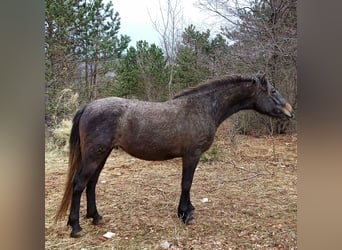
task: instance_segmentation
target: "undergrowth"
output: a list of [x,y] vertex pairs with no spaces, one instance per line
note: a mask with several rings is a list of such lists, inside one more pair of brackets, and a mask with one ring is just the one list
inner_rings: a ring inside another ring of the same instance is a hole
[[200,161],[207,163],[212,162],[218,161],[219,159],[219,151],[218,146],[214,144],[210,149],[201,156]]

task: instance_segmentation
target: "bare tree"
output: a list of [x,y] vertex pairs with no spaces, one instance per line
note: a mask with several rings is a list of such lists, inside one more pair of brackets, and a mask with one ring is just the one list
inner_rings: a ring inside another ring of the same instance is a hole
[[[171,91],[171,87],[173,82],[174,74],[174,68],[175,64],[180,41],[181,41],[181,37],[183,18],[182,7],[179,0],[165,0],[166,4],[164,4],[159,0],[159,6],[160,16],[153,19],[150,12],[149,14],[150,18],[155,30],[158,32],[161,38],[161,45],[165,54],[168,65],[170,69],[170,75],[168,84],[169,92],[169,98],[172,94]],[[163,8],[164,5],[167,8]]]

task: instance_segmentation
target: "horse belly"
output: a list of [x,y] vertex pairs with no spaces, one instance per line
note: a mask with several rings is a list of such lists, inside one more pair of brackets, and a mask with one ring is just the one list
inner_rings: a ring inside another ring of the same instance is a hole
[[143,160],[154,161],[160,161],[172,159],[179,156],[176,155],[171,153],[159,152],[141,151],[128,151],[126,152],[135,157]]
[[149,136],[145,136],[142,134],[136,135],[132,135],[122,139],[119,145],[124,151],[133,156],[145,160],[156,160],[154,161],[162,160],[166,160],[181,156],[182,152],[182,142],[174,138],[168,138],[164,136],[158,135]]
[[124,151],[135,157],[146,160],[166,160],[182,156],[182,151],[184,147],[184,123],[182,118],[175,107],[163,104],[140,104],[142,105],[132,107],[125,115],[121,122],[119,145]]
[[158,147],[152,147],[149,145],[143,145],[143,143],[136,143],[138,144],[127,146],[121,146],[124,151],[131,155],[140,159],[154,161],[160,161],[165,160],[172,159],[176,157],[181,157],[180,153],[175,151],[175,150],[165,148],[164,146]]

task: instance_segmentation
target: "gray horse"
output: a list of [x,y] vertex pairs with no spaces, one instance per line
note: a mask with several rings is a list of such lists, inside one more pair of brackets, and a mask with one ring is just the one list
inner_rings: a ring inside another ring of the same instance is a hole
[[231,115],[241,110],[252,109],[264,114],[274,117],[292,117],[293,111],[291,106],[270,83],[263,74],[252,77],[234,76],[224,76],[180,93],[170,100],[165,102],[148,102],[112,97],[96,100],[77,111],[74,117],[70,138],[69,170],[63,199],[55,218],[60,219],[65,215],[71,203],[68,225],[72,226],[71,237],[79,237],[83,235],[79,222],[80,199],[82,193],[86,187],[87,205],[87,218],[93,218],[93,224],[104,223],[97,210],[95,198],[95,188],[101,171],[112,149],[118,146],[131,155],[144,160],[166,160],[178,157],[182,157],[182,170],[181,193],[178,211],[178,215],[186,225],[191,220],[194,208],[190,200],[190,191],[195,170],[201,156],[213,143],[215,133],[219,125]]

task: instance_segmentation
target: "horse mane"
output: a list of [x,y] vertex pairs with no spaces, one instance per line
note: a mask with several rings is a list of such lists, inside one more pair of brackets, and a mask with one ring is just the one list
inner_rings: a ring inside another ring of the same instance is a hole
[[194,87],[191,87],[185,90],[180,93],[175,95],[172,99],[177,99],[177,98],[193,96],[202,93],[207,93],[222,87],[232,84],[244,82],[257,81],[256,77],[249,77],[238,75],[225,75],[218,78],[212,79],[204,83],[202,83]]

